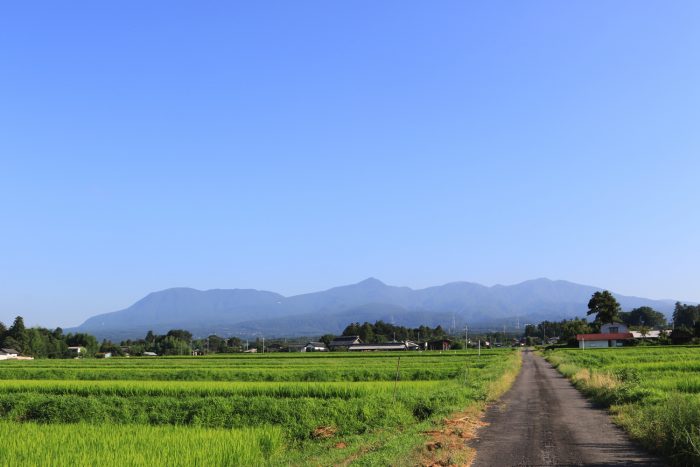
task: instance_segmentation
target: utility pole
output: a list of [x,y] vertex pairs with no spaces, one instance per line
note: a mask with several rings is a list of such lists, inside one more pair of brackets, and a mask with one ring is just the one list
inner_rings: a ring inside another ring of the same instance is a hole
[[546,327],[544,323],[544,321],[542,325],[543,327],[543,345],[545,345],[546,341]]
[[265,339],[263,335],[262,337],[262,352],[264,355],[265,351]]
[[468,348],[468,326],[465,325],[465,350],[469,349]]

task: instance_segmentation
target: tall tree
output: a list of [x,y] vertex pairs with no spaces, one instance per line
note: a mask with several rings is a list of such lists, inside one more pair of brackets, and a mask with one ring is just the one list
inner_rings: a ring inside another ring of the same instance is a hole
[[676,302],[673,314],[674,327],[684,326],[689,328],[693,328],[696,321],[700,321],[700,306],[687,305]]
[[619,319],[619,315],[621,308],[619,304],[612,294],[606,290],[601,292],[595,292],[589,302],[587,315],[595,314],[596,316],[595,320],[601,323],[612,323]]
[[15,344],[19,347],[21,347],[16,350],[24,351],[26,346],[28,337],[27,335],[27,331],[25,327],[23,319],[21,316],[17,316],[14,321],[12,326],[7,330],[7,336],[12,339]]

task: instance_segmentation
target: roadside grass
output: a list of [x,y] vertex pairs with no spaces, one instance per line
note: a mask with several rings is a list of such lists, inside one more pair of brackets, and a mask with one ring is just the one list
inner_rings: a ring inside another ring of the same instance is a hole
[[546,352],[544,357],[588,397],[609,409],[614,421],[628,432],[632,438],[650,450],[666,457],[673,466],[700,465],[700,379],[696,374],[700,359],[700,347],[652,347],[646,346],[637,348],[576,350],[572,349],[560,349]]

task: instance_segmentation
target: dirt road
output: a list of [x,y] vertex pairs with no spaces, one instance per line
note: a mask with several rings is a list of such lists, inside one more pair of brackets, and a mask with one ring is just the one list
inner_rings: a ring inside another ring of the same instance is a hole
[[622,430],[613,425],[605,411],[594,408],[573,386],[543,359],[528,351],[524,351],[522,370],[511,390],[505,394],[501,401],[488,410],[484,421],[489,425],[480,428],[475,439],[469,444],[478,451],[473,466],[560,466],[573,465],[596,466],[660,466],[665,464],[644,452],[630,442]]

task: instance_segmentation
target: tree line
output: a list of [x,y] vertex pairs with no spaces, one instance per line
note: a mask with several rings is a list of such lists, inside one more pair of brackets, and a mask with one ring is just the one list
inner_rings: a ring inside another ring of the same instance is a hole
[[[421,325],[421,326],[414,328],[399,326],[379,320],[374,323],[365,322],[361,324],[358,322],[352,323],[345,328],[342,333],[343,336],[359,336],[362,341],[368,343],[382,343],[394,341],[403,341],[407,340],[420,341],[444,338],[447,334],[440,325],[433,328]],[[322,336],[330,339],[332,340],[333,335]]]
[[243,351],[243,341],[237,337],[223,338],[212,334],[206,338],[194,339],[190,331],[179,329],[173,329],[162,335],[156,334],[149,330],[143,339],[122,341],[118,347],[109,341],[103,342],[103,347],[110,349],[115,355],[122,355],[127,352],[132,355],[141,355],[145,352],[152,352],[158,355],[188,355],[193,352],[200,353],[231,353]]
[[[205,353],[225,353],[243,351],[241,339],[235,337],[223,338],[213,335],[203,339],[194,339],[190,331],[174,329],[161,336],[149,331],[143,339],[121,341],[118,345],[106,339],[100,343],[95,336],[85,333],[64,333],[60,326],[53,330],[40,327],[27,328],[22,317],[18,315],[9,328],[0,321],[0,348],[13,349],[23,356],[38,358],[55,358],[92,357],[99,353],[110,353],[115,356],[142,355],[146,352],[153,352],[159,355],[189,355],[195,350]],[[79,354],[68,349],[79,346],[82,350]]]
[[17,316],[12,325],[8,328],[0,321],[0,347],[17,350],[21,355],[37,358],[67,358],[75,355],[69,351],[69,347],[83,347],[89,355],[94,355],[100,348],[97,340],[93,335],[82,333],[72,333],[64,334],[60,326],[53,330],[39,327],[26,328],[22,316]]

